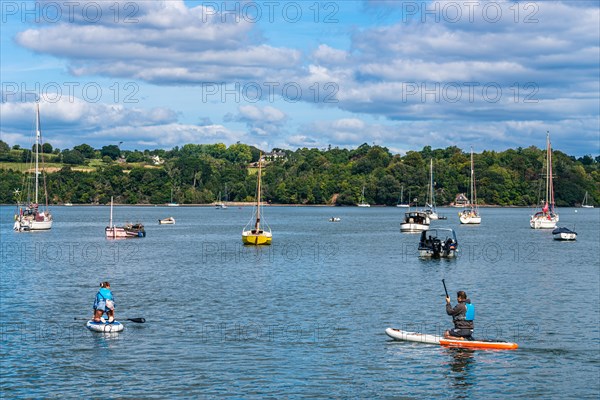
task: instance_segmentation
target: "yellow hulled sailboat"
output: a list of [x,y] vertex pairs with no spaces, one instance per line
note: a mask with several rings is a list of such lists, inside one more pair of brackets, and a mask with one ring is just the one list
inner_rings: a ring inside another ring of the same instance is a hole
[[[270,228],[266,222],[261,227],[261,184],[262,162],[262,154],[259,159],[259,164],[256,199],[257,200],[252,219],[250,221],[242,231],[242,240],[245,245],[270,245],[272,240],[272,234]],[[249,227],[253,227],[250,230]]]

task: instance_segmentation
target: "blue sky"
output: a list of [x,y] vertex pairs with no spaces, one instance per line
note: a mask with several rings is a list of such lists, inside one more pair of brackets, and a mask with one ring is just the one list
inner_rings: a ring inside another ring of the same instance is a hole
[[600,9],[597,1],[566,2],[458,1],[269,1],[77,1],[3,1],[0,44],[2,93],[0,134],[6,143],[28,145],[31,141],[35,97],[40,97],[44,140],[62,149],[85,143],[95,147],[122,142],[125,149],[168,148],[189,143],[248,143],[264,149],[332,146],[355,147],[365,142],[383,145],[400,154],[427,146],[501,150],[532,145],[544,147],[546,131],[550,131],[554,148],[576,156],[600,153]]

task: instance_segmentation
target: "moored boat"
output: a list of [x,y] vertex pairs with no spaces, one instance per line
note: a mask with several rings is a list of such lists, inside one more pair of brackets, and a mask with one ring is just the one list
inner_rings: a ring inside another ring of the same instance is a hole
[[458,244],[455,233],[452,229],[446,228],[431,228],[422,232],[418,248],[420,258],[421,257],[444,258],[451,258],[455,257],[458,250]]
[[576,240],[577,236],[577,233],[565,227],[558,227],[552,231],[553,237],[555,240],[570,241]]
[[400,231],[402,232],[409,233],[420,232],[428,229],[430,224],[430,220],[428,215],[424,212],[418,211],[414,211],[405,213],[404,219],[400,226]]
[[559,220],[559,216],[555,209],[552,169],[552,153],[551,144],[549,136],[547,132],[546,161],[546,174],[545,197],[542,209],[530,217],[530,225],[532,229],[554,229]]
[[594,208],[594,205],[590,204],[589,203],[589,199],[588,201],[589,195],[588,197],[588,193],[586,190],[584,197],[584,198],[581,205],[582,208]]
[[470,203],[468,208],[463,209],[461,213],[459,213],[459,219],[461,224],[481,224],[481,218],[477,204],[476,191],[473,156],[473,150],[471,146],[470,176]]
[[19,232],[42,231],[51,230],[53,222],[53,217],[48,208],[48,195],[45,177],[42,179],[45,201],[45,209],[41,211],[38,200],[39,196],[40,176],[45,171],[39,172],[39,166],[40,150],[42,146],[40,117],[39,106],[39,102],[36,107],[36,130],[34,160],[32,157],[31,164],[35,163],[33,170],[34,181],[33,186],[29,181],[27,185],[27,196],[25,204],[21,203],[21,191],[15,189],[15,195],[18,209],[14,219],[13,229]]
[[365,188],[363,185],[361,197],[359,203],[356,205],[359,207],[370,207],[370,204],[365,201],[365,195],[364,197]]
[[[261,201],[261,181],[262,167],[261,156],[258,163],[259,166],[257,182],[256,203],[254,210],[253,217],[243,230],[242,233],[242,240],[244,245],[270,245],[272,240],[272,233],[269,226],[263,221],[261,221],[261,210],[262,206]],[[253,228],[249,228],[253,222],[254,224]],[[264,225],[260,226],[262,222]]]
[[435,202],[434,186],[433,177],[433,158],[430,161],[430,182],[428,186],[428,191],[427,200],[425,206],[423,210],[428,216],[430,220],[438,220],[439,216],[436,209]]
[[145,230],[143,224],[139,223],[133,224],[129,223],[122,227],[114,226],[113,221],[113,197],[111,196],[109,225],[105,229],[105,237],[108,239],[117,239],[128,238],[145,237],[146,235]]
[[175,224],[175,219],[172,217],[167,217],[169,218],[160,219],[158,220],[159,224],[163,225],[164,224]]

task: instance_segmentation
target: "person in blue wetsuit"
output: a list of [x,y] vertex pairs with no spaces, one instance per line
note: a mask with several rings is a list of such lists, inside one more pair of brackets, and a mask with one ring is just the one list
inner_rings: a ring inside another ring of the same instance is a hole
[[450,297],[446,297],[446,310],[447,314],[453,317],[454,327],[444,333],[444,336],[450,338],[458,338],[470,340],[473,340],[472,336],[474,328],[474,307],[464,291],[458,291],[457,296],[458,304],[454,307],[451,306],[451,301]]
[[103,315],[105,313],[109,316],[108,322],[110,323],[114,321],[114,312],[115,306],[114,297],[110,289],[110,282],[102,282],[98,291],[96,295],[93,307],[94,313],[93,321],[100,322]]

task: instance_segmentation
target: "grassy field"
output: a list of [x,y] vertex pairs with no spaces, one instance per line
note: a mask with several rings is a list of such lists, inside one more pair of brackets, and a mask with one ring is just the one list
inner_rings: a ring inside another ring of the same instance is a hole
[[[40,161],[39,167],[40,169],[45,168],[47,172],[54,172],[59,170],[66,166],[71,166],[71,169],[75,171],[90,172],[96,171],[100,167],[108,165],[101,160],[97,159],[89,160],[88,165],[72,165],[61,163],[55,163],[45,162],[43,165]],[[33,169],[34,167],[31,163],[13,162],[0,162],[0,169],[6,170],[11,169],[21,172],[26,172]],[[128,172],[135,167],[150,168],[154,169],[163,167],[157,166],[147,165],[143,162],[138,162],[134,163],[118,164],[122,166],[124,172]]]

